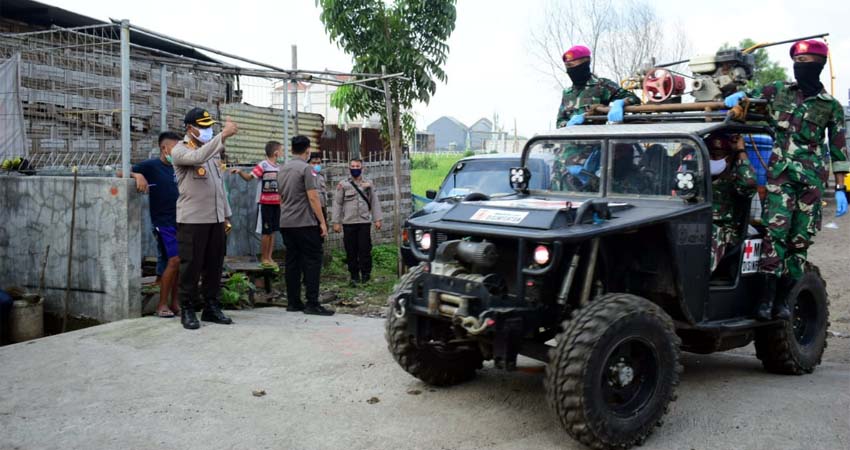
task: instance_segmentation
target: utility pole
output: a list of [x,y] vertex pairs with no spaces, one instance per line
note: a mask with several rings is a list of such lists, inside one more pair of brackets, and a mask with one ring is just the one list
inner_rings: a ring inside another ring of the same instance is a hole
[[401,235],[401,186],[400,182],[401,176],[401,159],[400,136],[396,136],[395,131],[395,123],[393,114],[392,97],[389,83],[386,78],[386,67],[382,65],[382,80],[386,104],[387,116],[388,133],[390,137],[390,143],[393,167],[394,191],[393,226],[393,230],[397,253],[397,273],[401,276],[402,269],[402,265],[400,249],[401,245],[400,239]]

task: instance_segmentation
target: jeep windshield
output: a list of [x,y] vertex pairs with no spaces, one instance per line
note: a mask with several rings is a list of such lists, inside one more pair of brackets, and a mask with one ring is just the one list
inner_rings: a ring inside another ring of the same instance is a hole
[[[520,155],[515,158],[487,158],[466,160],[457,162],[444,180],[436,198],[440,200],[450,198],[463,197],[471,193],[482,193],[489,196],[510,194],[514,192],[509,182],[509,174],[510,168],[520,166]],[[528,164],[544,176],[533,178],[530,182],[530,188],[538,190],[548,189],[551,160],[551,156],[546,163],[542,158],[533,158]]]
[[548,171],[541,171],[533,165],[526,165],[531,174],[532,185],[534,180],[549,176],[549,191],[590,196],[630,196],[678,199],[676,188],[677,175],[688,173],[693,177],[697,197],[704,197],[704,188],[701,175],[703,165],[702,154],[696,141],[685,137],[612,137],[604,139],[552,139],[533,141],[526,150],[529,159],[539,159],[548,156],[551,163]]

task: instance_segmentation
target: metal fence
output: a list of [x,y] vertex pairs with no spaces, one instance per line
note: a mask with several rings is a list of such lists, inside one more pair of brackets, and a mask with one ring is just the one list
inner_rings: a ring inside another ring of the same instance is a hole
[[[0,35],[0,58],[7,59],[20,55],[19,78],[20,92],[0,92],[2,96],[19,95],[26,120],[27,149],[0,148],[0,158],[24,155],[37,167],[71,165],[95,165],[114,164],[120,157],[120,113],[121,109],[120,58],[120,42],[117,29],[112,26],[94,26],[80,28]],[[3,111],[6,120],[18,113]]]

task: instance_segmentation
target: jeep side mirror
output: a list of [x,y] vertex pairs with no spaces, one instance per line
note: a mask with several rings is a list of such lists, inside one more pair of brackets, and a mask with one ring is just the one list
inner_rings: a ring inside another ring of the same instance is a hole
[[433,200],[436,198],[437,192],[434,190],[426,190],[426,198]]

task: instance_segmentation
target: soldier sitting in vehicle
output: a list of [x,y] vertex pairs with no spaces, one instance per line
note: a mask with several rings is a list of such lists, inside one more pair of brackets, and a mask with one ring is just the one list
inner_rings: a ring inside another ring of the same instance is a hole
[[635,163],[635,146],[632,144],[615,144],[612,153],[611,180],[611,193],[618,194],[653,194],[653,189],[652,180],[642,172]]
[[710,136],[707,140],[711,157],[710,168],[712,179],[712,232],[710,273],[713,273],[728,250],[740,244],[743,240],[742,231],[743,226],[742,221],[746,221],[752,196],[756,190],[756,177],[744,147],[743,140],[740,135]]
[[561,191],[584,192],[599,192],[599,172],[601,156],[600,146],[597,142],[592,145],[586,145],[568,144],[558,153],[553,167],[550,186],[552,190]]

